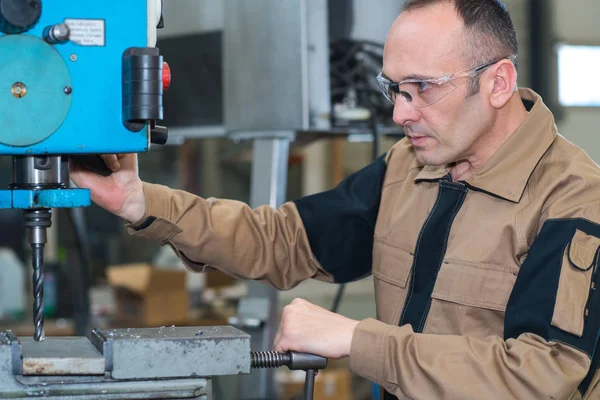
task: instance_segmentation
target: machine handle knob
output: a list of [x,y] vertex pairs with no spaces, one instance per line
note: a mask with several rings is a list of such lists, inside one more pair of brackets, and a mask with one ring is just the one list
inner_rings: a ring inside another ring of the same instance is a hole
[[7,34],[18,34],[29,30],[34,27],[40,18],[42,10],[42,5],[41,0],[0,0],[0,32]]
[[163,145],[167,143],[168,137],[168,130],[167,128],[163,126],[153,125],[151,128],[151,142],[152,144],[156,144]]
[[282,366],[286,366],[291,370],[318,370],[326,368],[327,364],[327,359],[317,355],[292,351],[287,352],[262,351],[264,352],[251,352],[251,368],[277,368]]
[[276,368],[282,366],[286,366],[291,370],[304,370],[306,373],[304,395],[303,400],[313,400],[315,374],[317,370],[324,369],[327,365],[327,359],[318,355],[296,352],[284,352],[265,351],[263,352],[251,352],[251,368]]

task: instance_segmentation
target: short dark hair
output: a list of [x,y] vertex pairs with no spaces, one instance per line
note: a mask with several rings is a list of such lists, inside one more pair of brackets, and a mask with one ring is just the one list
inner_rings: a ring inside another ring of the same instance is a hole
[[[504,3],[500,0],[406,0],[402,11],[407,11],[443,3],[452,3],[457,13],[462,20],[467,31],[465,48],[467,61],[474,66],[518,54],[518,38],[511,17]],[[479,90],[479,78],[471,81],[470,95],[476,94]],[[517,63],[515,58],[514,62],[516,67]]]

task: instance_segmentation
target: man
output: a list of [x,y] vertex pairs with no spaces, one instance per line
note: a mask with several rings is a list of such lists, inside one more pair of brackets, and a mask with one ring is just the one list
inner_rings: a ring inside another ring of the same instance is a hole
[[299,299],[285,308],[274,349],[304,351],[332,358],[349,357],[352,371],[383,386],[387,399],[575,399],[600,397],[600,352],[596,351],[600,329],[600,294],[594,289],[600,282],[596,273],[600,243],[600,171],[584,152],[557,134],[553,118],[538,95],[527,89],[516,90],[517,39],[509,14],[499,0],[409,0],[387,36],[380,84],[386,96],[395,103],[394,122],[404,127],[407,136],[380,159],[346,179],[336,189],[285,204],[276,211],[265,206],[252,210],[244,204],[226,200],[208,201],[186,193],[139,181],[135,156],[106,158],[115,173],[106,179],[75,169],[73,179],[81,186],[91,187],[95,202],[129,221],[133,234],[171,245],[191,270],[202,271],[212,266],[242,278],[264,280],[283,290],[309,278],[345,282],[374,274],[378,318],[355,322]]

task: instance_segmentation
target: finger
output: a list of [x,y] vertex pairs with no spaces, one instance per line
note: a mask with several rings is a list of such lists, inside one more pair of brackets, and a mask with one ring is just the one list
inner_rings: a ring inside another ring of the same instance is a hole
[[88,171],[79,166],[77,166],[70,176],[73,182],[80,188],[91,188],[91,193],[92,201],[97,202],[101,200],[100,195],[95,188],[101,187],[106,184],[106,178]]
[[137,171],[137,154],[135,153],[129,153],[125,154],[122,154],[122,158],[119,161],[122,168],[127,170],[136,171]]
[[284,345],[284,341],[282,337],[280,336],[274,343],[273,350],[276,352],[286,352],[287,350]]
[[306,303],[310,303],[306,300],[301,298],[294,298],[290,304],[299,305],[305,304]]
[[276,348],[281,339],[281,330],[278,330],[275,336],[272,348],[274,350],[272,351],[277,351]]
[[330,311],[320,306],[314,304],[307,300],[300,298],[295,298],[292,302],[291,304],[298,306],[303,306],[309,309],[320,311],[325,311],[330,312]]
[[290,340],[289,339],[284,333],[282,329],[280,328],[277,333],[274,341],[273,350],[277,352],[286,352],[292,350],[292,345],[289,344]]
[[121,168],[121,166],[116,154],[102,154],[100,156],[104,162],[107,167],[113,172],[118,172]]
[[118,160],[120,160],[126,155],[123,153],[118,154],[116,155]]
[[69,163],[69,173],[71,174],[75,174],[79,173],[82,169],[80,165],[70,160]]
[[87,187],[86,183],[87,181],[87,175],[89,175],[89,171],[85,170],[81,165],[75,162],[71,161],[69,163],[69,178],[78,188]]
[[330,312],[330,311],[322,307],[312,303],[308,301],[304,301],[303,304],[304,305],[308,308],[313,310],[324,311]]

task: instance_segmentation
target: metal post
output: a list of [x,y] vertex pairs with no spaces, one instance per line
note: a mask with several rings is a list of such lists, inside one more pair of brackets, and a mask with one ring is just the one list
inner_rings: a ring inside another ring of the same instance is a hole
[[[329,65],[327,27],[327,2],[316,0],[291,0],[283,1],[261,0],[229,0],[223,3],[226,20],[223,30],[224,100],[224,127],[229,136],[253,141],[254,150],[252,171],[250,204],[253,208],[265,204],[276,208],[285,201],[289,145],[296,133],[313,129],[326,130],[329,126],[330,97],[329,92]],[[278,323],[278,292],[263,284],[249,282],[248,296],[240,301],[236,324],[251,335],[252,350],[271,350]],[[258,370],[241,378],[239,399],[274,399],[274,370]]]
[[[284,203],[286,198],[287,171],[290,141],[294,138],[294,132],[279,132],[254,139],[253,147],[254,151],[252,166],[250,204],[253,208],[263,205],[277,207]],[[247,282],[248,288],[248,296],[241,300],[239,314],[237,318],[242,329],[251,335],[251,348],[255,351],[271,350],[278,325],[278,294],[277,290],[260,282]],[[241,376],[240,387],[240,400],[275,399],[274,369],[261,369],[252,371],[251,375]]]
[[253,148],[254,150],[251,182],[250,207],[257,207],[263,205],[268,205],[272,207],[278,207],[284,203],[286,198],[286,191],[289,149],[289,143],[293,136],[293,132],[290,132],[287,136],[283,134],[273,138],[259,138],[254,140]]

